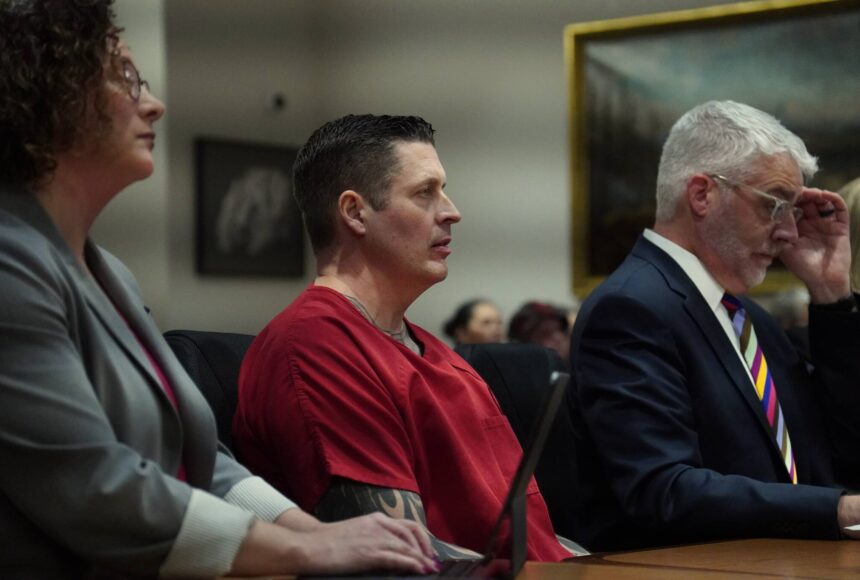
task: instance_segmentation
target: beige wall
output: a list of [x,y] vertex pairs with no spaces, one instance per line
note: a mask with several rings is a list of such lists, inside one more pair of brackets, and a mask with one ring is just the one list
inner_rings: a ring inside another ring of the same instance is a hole
[[[161,325],[167,324],[166,306],[172,291],[169,283],[168,242],[169,149],[168,120],[162,119],[156,127],[157,139],[154,154],[156,169],[151,177],[130,187],[113,200],[96,222],[92,234],[94,239],[126,262],[132,269],[138,279],[147,302]],[[142,77],[150,83],[151,90],[157,95],[164,95],[166,86],[166,32],[164,24],[164,0],[116,0],[117,22],[126,29],[123,36],[133,53]]]
[[[425,293],[407,313],[411,319],[438,333],[441,323],[460,301],[479,294],[493,298],[508,316],[525,299],[541,298],[564,303],[570,299],[566,86],[563,67],[562,30],[567,23],[710,5],[716,2],[688,0],[621,1],[605,0],[288,0],[122,0],[119,12],[145,76],[159,78],[152,87],[166,97],[169,112],[161,127],[158,160],[161,166],[153,179],[124,194],[100,224],[103,242],[126,260],[139,277],[164,329],[177,327],[257,332],[266,321],[296,296],[312,278],[312,260],[305,279],[280,281],[199,277],[193,264],[193,138],[210,136],[299,146],[320,123],[343,114],[367,112],[423,115],[437,127],[437,147],[448,174],[449,192],[463,215],[463,222],[455,227],[449,279]],[[277,115],[266,106],[270,93],[282,89],[289,99],[288,109]]]
[[[255,333],[276,313],[290,302],[307,284],[311,277],[301,280],[240,279],[198,275],[194,265],[194,175],[193,140],[201,136],[299,146],[324,115],[320,108],[319,59],[315,50],[315,2],[272,0],[168,0],[166,7],[169,61],[167,98],[170,109],[170,209],[169,262],[171,295],[167,325],[172,328],[205,329]],[[283,91],[288,99],[288,108],[280,114],[269,107],[269,98],[274,91]]]

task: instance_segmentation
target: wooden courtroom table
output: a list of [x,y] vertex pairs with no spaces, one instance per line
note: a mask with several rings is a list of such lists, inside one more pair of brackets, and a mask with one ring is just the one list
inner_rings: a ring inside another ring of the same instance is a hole
[[518,580],[552,580],[564,578],[586,578],[590,579],[613,578],[623,579],[630,578],[727,578],[732,577],[832,579],[860,578],[860,542],[768,539],[752,539],[683,546],[622,553],[595,555],[560,564],[528,563]]
[[[663,580],[741,578],[769,579],[774,578],[831,579],[860,578],[860,542],[765,539],[752,539],[691,545],[632,552],[599,554],[575,559],[564,563],[548,563],[528,562],[516,580]],[[295,577],[279,576],[266,578],[281,580]]]

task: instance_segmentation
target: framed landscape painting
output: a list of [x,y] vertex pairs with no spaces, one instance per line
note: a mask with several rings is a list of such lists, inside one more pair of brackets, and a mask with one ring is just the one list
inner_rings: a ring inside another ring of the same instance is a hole
[[[820,171],[811,185],[835,191],[860,173],[860,2],[852,0],[784,0],[748,2],[698,9],[571,25],[564,30],[570,109],[573,285],[575,294],[583,297],[620,264],[644,228],[653,226],[655,185],[661,148],[673,123],[691,107],[709,100],[735,100],[771,113],[804,140],[810,152],[819,158]],[[799,282],[777,263],[757,291],[772,292]]]

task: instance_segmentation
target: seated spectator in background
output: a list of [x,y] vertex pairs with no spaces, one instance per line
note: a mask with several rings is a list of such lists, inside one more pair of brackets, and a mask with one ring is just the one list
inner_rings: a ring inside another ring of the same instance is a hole
[[779,326],[785,330],[797,327],[805,327],[808,323],[809,292],[805,288],[797,287],[781,291],[775,294],[772,299],[768,309],[771,315]]
[[852,289],[856,292],[860,291],[860,178],[857,178],[847,184],[840,189],[839,193],[843,198],[847,206],[849,214],[851,256],[851,283]]
[[458,344],[502,343],[502,318],[499,309],[490,301],[483,299],[474,299],[460,305],[453,315],[445,324],[443,328],[445,334]]
[[0,5],[0,575],[3,579],[205,577],[222,575],[331,574],[389,567],[420,573],[433,568],[431,546],[425,532],[413,522],[375,516],[323,525],[219,449],[214,419],[207,403],[166,343],[146,309],[135,278],[119,260],[90,240],[90,227],[107,205],[126,187],[149,176],[154,170],[155,127],[164,112],[164,104],[150,92],[113,20],[112,0],[1,0]]
[[812,364],[809,341],[808,324],[809,292],[804,288],[798,287],[779,292],[773,297],[768,309],[775,322],[785,331],[796,351],[808,364]]
[[[572,304],[568,307],[564,308],[566,315],[568,326],[568,333],[572,332],[573,327],[580,308],[581,304],[578,299],[574,296]],[[563,357],[567,355],[567,352]]]
[[[712,101],[691,109],[675,123],[664,146],[658,172],[655,229],[645,231],[624,263],[584,301],[574,329],[571,349],[578,476],[577,538],[597,550],[617,550],[736,537],[858,538],[860,533],[844,529],[860,522],[860,496],[846,494],[844,486],[856,488],[860,480],[860,314],[848,280],[850,256],[847,207],[837,194],[803,186],[818,168],[802,141],[769,115],[740,103]],[[810,296],[810,335],[815,373],[811,374],[780,328],[764,310],[740,295],[760,283],[776,256],[806,285]]]
[[[317,260],[317,278],[296,300],[269,323],[252,344],[242,365],[238,409],[234,422],[235,446],[253,469],[324,520],[379,511],[416,520],[428,527],[440,556],[462,556],[485,548],[522,452],[510,426],[486,384],[467,363],[436,338],[404,318],[406,310],[424,291],[447,277],[452,225],[460,221],[459,211],[445,193],[446,176],[435,149],[432,127],[421,118],[364,115],[344,117],[318,128],[298,154],[294,167],[294,190]],[[556,561],[571,555],[555,538],[543,499],[532,479],[528,501],[528,555],[530,559]]]
[[512,341],[524,343],[535,343],[556,350],[565,361],[569,353],[569,337],[568,312],[551,304],[535,301],[531,301],[522,305],[513,316],[510,321],[508,329],[508,338]]

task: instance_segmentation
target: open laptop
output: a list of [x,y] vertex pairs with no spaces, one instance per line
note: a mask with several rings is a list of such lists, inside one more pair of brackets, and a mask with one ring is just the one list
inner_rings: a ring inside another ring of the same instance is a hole
[[[507,496],[493,529],[486,549],[481,559],[471,560],[451,560],[443,562],[441,571],[437,574],[423,578],[494,578],[513,579],[523,567],[527,557],[527,546],[526,491],[562,402],[569,378],[567,373],[553,372],[550,378],[550,387],[544,398],[531,428],[528,442],[509,488]],[[502,551],[501,530],[506,519],[510,520],[510,532],[507,536],[510,559],[500,559],[496,556]]]
[[[357,578],[368,580],[374,578],[387,578],[428,580],[438,578],[488,578],[513,579],[523,567],[527,557],[526,489],[535,469],[563,400],[569,378],[567,373],[553,372],[550,378],[550,387],[544,397],[537,416],[531,427],[529,439],[488,542],[488,546],[481,558],[466,560],[450,560],[443,562],[441,571],[432,575],[418,576],[379,571],[354,575],[303,576],[308,579],[319,580]],[[510,532],[506,537],[508,545],[502,545],[501,530],[506,519],[510,520]],[[505,546],[511,559],[496,558]]]

